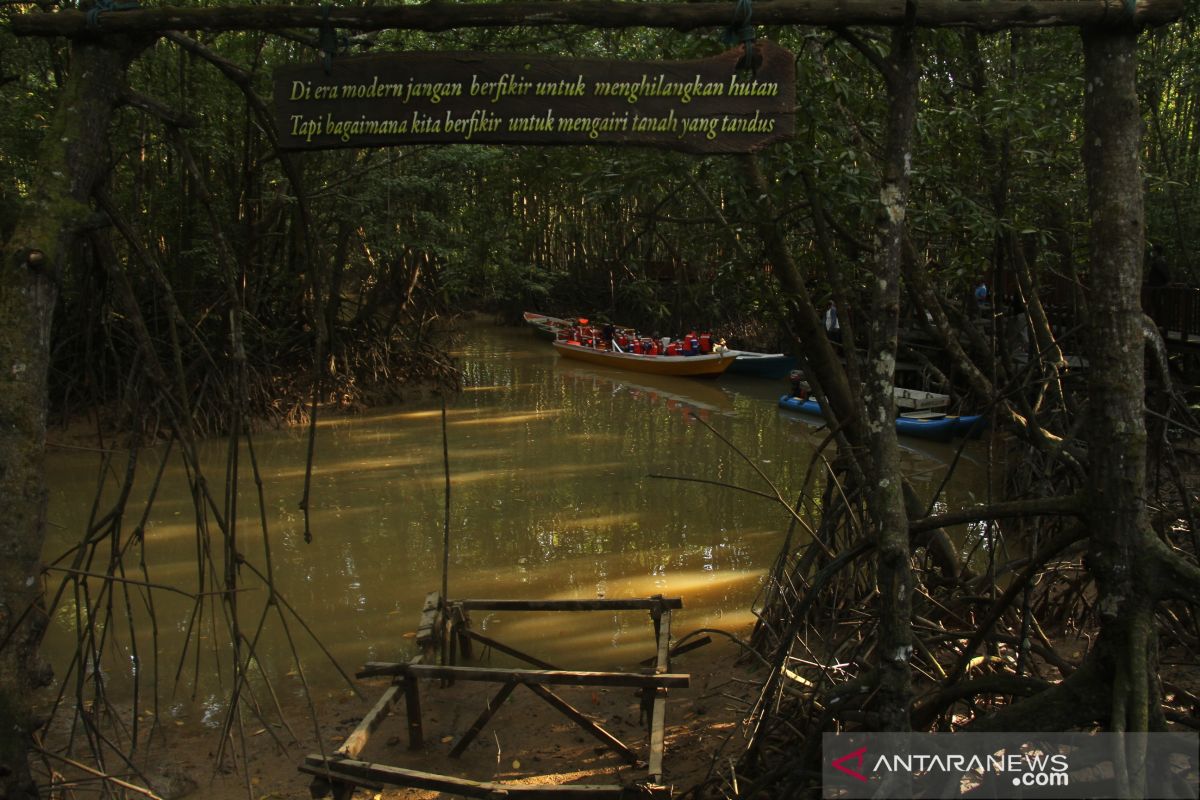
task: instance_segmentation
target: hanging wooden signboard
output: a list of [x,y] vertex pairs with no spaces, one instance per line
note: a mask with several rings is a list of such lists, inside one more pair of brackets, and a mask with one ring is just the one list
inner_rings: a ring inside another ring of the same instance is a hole
[[320,65],[282,68],[274,75],[274,110],[283,149],[303,149],[452,143],[564,145],[593,144],[630,144],[655,146],[700,153],[748,152],[792,135],[794,124],[794,61],[789,50],[761,40],[755,44],[756,71],[736,69],[743,48],[695,61],[644,62],[467,53],[409,53],[334,59],[328,74]]

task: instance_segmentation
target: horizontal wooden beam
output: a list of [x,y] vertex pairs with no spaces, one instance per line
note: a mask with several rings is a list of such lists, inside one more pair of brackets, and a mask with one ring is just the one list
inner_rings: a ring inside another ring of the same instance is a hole
[[453,680],[554,685],[686,688],[690,685],[690,676],[686,674],[665,674],[647,675],[619,672],[507,669],[452,666],[418,665],[390,662],[368,662],[355,676],[360,678],[382,676],[408,675],[424,678],[439,678]]
[[504,599],[467,599],[450,601],[466,610],[499,611],[600,611],[668,609],[677,610],[683,607],[681,598],[665,598],[654,598],[589,599],[585,600],[526,600]]
[[[102,34],[151,34],[167,31],[269,31],[293,28],[320,28],[325,21],[337,28],[361,31],[400,29],[434,31],[480,27],[580,25],[598,28],[650,27],[683,30],[725,27],[732,22],[733,10],[728,2],[615,2],[592,0],[554,2],[440,3],[362,7],[254,5],[231,7],[164,7],[102,12],[89,23],[88,12],[74,10],[17,14],[9,18],[10,30],[17,35],[87,37]],[[985,30],[1025,27],[1160,25],[1175,21],[1183,14],[1184,0],[1137,0],[1132,18],[1126,13],[1124,0],[920,0],[915,3],[915,24],[924,27],[967,27]],[[896,25],[906,21],[906,0],[775,0],[754,5],[754,25]]]
[[313,754],[307,756],[301,770],[310,774],[329,775],[335,779],[362,785],[378,783],[437,791],[470,798],[518,797],[524,800],[630,800],[649,797],[668,798],[671,793],[669,787],[643,784],[630,786],[577,784],[557,785],[482,782],[363,761],[328,758]]

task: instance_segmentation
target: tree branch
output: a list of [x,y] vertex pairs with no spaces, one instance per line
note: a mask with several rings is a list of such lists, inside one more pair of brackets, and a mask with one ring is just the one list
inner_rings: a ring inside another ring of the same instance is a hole
[[1072,544],[1088,536],[1088,529],[1082,525],[1077,525],[1062,532],[1032,556],[1024,571],[1010,583],[1003,594],[995,602],[964,649],[947,685],[953,684],[965,673],[970,659],[975,651],[989,635],[993,626],[1016,598],[1017,594],[1041,567],[1047,561]]
[[196,117],[186,111],[171,108],[157,99],[126,87],[123,92],[123,100],[129,105],[144,111],[174,127],[195,127],[198,123]]
[[1061,682],[1020,702],[1005,707],[995,714],[975,720],[960,730],[968,733],[1006,731],[1063,731],[1108,719],[1111,708],[1110,688],[1094,658],[1089,658],[1079,669]]
[[996,673],[965,681],[938,690],[919,700],[912,711],[912,723],[914,732],[926,730],[948,708],[961,699],[982,694],[1013,695],[1028,697],[1050,688],[1051,684],[1039,679],[1005,673]]
[[1151,553],[1157,564],[1157,569],[1166,575],[1151,588],[1159,599],[1174,599],[1190,603],[1200,609],[1200,568],[1173,551],[1159,539],[1153,539],[1151,545]]
[[1027,500],[1010,501],[961,509],[943,514],[930,516],[915,520],[910,523],[910,531],[915,532],[953,525],[979,521],[1042,515],[1080,515],[1084,514],[1083,499],[1079,494],[1060,497],[1038,498]]
[[848,29],[840,27],[836,29],[836,33],[862,55],[882,76],[886,82],[890,83],[895,78],[895,71],[892,67],[879,53],[872,49],[868,43]]

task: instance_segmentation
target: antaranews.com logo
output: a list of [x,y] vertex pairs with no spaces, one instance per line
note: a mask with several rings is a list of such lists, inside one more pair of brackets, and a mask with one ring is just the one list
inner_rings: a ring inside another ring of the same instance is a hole
[[1127,797],[1197,798],[1200,793],[1198,774],[1200,739],[1195,733],[1131,734],[956,734],[861,734],[824,734],[823,793],[824,798],[864,798],[882,796],[902,798],[967,796],[1005,798],[1111,798]]

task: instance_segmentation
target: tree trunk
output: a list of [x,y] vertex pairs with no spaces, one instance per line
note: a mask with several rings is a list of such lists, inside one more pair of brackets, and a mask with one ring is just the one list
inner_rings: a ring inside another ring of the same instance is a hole
[[914,30],[907,26],[895,29],[891,53],[885,74],[889,98],[886,146],[876,227],[875,256],[876,270],[872,290],[872,310],[868,326],[868,355],[862,378],[865,392],[867,440],[870,455],[865,466],[867,498],[873,536],[877,542],[877,578],[880,600],[880,622],[877,651],[880,679],[877,701],[881,730],[909,731],[909,707],[911,700],[910,660],[912,655],[911,606],[912,583],[908,526],[895,422],[894,382],[898,337],[901,262],[911,170],[913,128],[917,111],[918,77]]
[[1141,125],[1136,84],[1136,33],[1084,30],[1083,38],[1085,58],[1084,155],[1090,214],[1088,348],[1089,523],[1092,535],[1087,565],[1098,583],[1101,632],[1095,653],[1112,680],[1112,729],[1144,732],[1159,701],[1154,679],[1153,587],[1157,584],[1154,539],[1146,508],[1146,432],[1144,402],[1145,387],[1140,304],[1144,216],[1140,161]]
[[[100,24],[106,33],[183,31],[278,30],[289,28],[320,28],[323,24],[358,30],[413,29],[434,31],[468,27],[575,25],[612,28],[653,27],[688,30],[729,25],[731,8],[723,2],[689,3],[555,2],[432,4],[333,8],[275,5],[198,8],[162,7],[103,14]],[[1161,25],[1175,21],[1183,14],[1184,0],[1139,0],[1132,14],[1112,0],[1038,0],[1017,3],[1010,0],[922,0],[912,9],[911,20],[919,27],[967,26],[983,30],[1022,27]],[[754,23],[764,25],[795,24],[830,26],[863,25],[898,25],[910,19],[909,0],[776,0],[754,7]],[[17,35],[93,37],[96,31],[83,10],[15,15],[10,24]]]
[[35,797],[26,753],[30,735],[38,726],[31,709],[32,691],[50,682],[50,669],[39,660],[37,648],[47,620],[42,603],[40,560],[45,531],[47,496],[44,471],[47,389],[52,314],[57,298],[58,279],[89,213],[88,199],[106,164],[106,131],[121,94],[125,69],[135,49],[128,42],[110,39],[102,43],[79,43],[72,48],[70,73],[60,93],[55,116],[42,141],[34,193],[0,254],[0,443],[0,721],[0,795],[10,799]]

